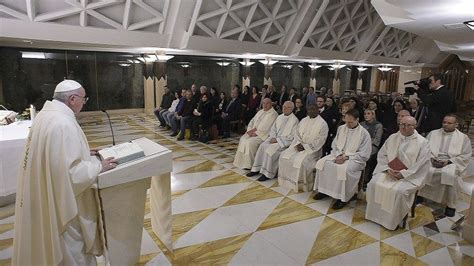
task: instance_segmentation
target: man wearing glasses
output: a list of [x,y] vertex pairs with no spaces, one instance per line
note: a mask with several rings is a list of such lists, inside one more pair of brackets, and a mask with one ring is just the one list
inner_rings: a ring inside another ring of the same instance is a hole
[[95,256],[103,253],[103,244],[100,235],[101,229],[98,223],[100,219],[97,192],[92,186],[96,184],[98,174],[116,167],[116,161],[112,158],[107,158],[101,162],[94,156],[97,151],[91,151],[86,138],[75,117],[81,110],[88,99],[82,85],[72,80],[65,80],[57,84],[52,101],[46,101],[43,108],[36,117],[30,131],[25,149],[25,153],[18,185],[15,212],[15,229],[13,265],[96,265]]
[[377,157],[377,163],[372,180],[368,183],[366,196],[367,200],[366,219],[376,222],[390,230],[396,230],[409,211],[413,203],[416,191],[420,189],[424,184],[430,167],[429,162],[430,154],[429,145],[426,139],[419,134],[415,129],[416,125],[416,119],[410,116],[405,116],[400,120],[399,131],[389,137],[380,150]]

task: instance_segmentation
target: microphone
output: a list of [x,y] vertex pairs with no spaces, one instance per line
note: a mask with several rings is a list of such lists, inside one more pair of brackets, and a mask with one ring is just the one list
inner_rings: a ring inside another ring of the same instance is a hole
[[115,140],[114,133],[112,125],[109,114],[108,113],[105,109],[100,110],[105,113],[107,116],[108,120],[112,135],[112,143],[115,147]]

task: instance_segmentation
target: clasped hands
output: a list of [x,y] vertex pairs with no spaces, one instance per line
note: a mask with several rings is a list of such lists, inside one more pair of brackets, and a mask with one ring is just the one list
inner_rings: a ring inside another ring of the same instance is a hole
[[304,150],[305,150],[304,146],[300,143],[299,144],[295,146],[295,149],[299,152],[303,151]]
[[341,154],[337,156],[334,161],[337,164],[342,164],[349,159],[349,157],[343,154]]
[[431,163],[434,168],[442,168],[449,164],[449,161],[445,160],[438,160],[434,158],[431,158]]
[[401,171],[394,170],[389,168],[387,171],[388,174],[393,178],[399,180],[403,178],[403,175],[399,172]]
[[253,129],[252,129],[246,132],[246,134],[247,134],[251,137],[256,137],[257,135],[256,133],[257,129],[255,128]]

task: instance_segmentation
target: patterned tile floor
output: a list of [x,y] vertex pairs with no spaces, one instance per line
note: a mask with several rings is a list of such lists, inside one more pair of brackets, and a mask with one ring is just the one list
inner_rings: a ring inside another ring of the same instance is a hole
[[[223,264],[247,265],[254,264],[271,264],[300,265],[304,264],[327,265],[474,265],[474,246],[461,239],[460,234],[450,229],[453,219],[440,215],[440,207],[435,205],[418,205],[414,218],[409,219],[408,228],[392,232],[364,219],[366,206],[364,200],[358,200],[338,211],[330,210],[331,200],[313,201],[311,193],[297,193],[281,187],[273,180],[260,183],[251,178],[244,177],[243,172],[231,166],[238,143],[237,137],[205,144],[191,141],[177,141],[165,131],[158,128],[154,117],[141,114],[134,115],[112,117],[118,143],[141,137],[147,137],[165,146],[173,151],[172,195],[174,253],[168,251],[151,230],[149,202],[145,205],[145,212],[140,264],[156,265]],[[0,265],[10,265],[14,230],[14,207],[10,205],[0,209]],[[108,125],[103,117],[89,117],[80,121],[92,148],[109,144],[111,140]],[[466,194],[456,209],[463,215],[469,206]]]

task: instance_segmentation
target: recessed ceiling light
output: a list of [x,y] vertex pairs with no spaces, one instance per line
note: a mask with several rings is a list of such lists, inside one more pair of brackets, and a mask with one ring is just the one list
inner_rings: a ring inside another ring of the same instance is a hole
[[229,62],[217,62],[218,65],[223,66],[227,66],[231,63]]
[[44,53],[40,52],[21,52],[22,54],[22,58],[39,59],[46,59],[46,57]]
[[472,21],[468,21],[464,22],[465,25],[472,30],[474,30],[474,20],[470,20]]

